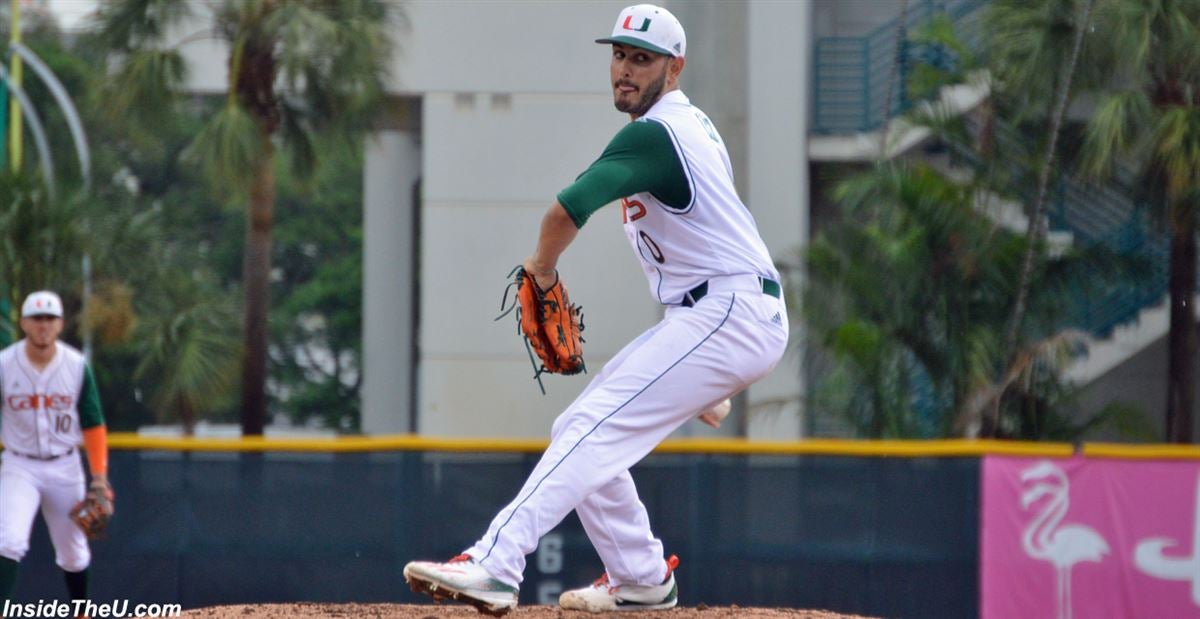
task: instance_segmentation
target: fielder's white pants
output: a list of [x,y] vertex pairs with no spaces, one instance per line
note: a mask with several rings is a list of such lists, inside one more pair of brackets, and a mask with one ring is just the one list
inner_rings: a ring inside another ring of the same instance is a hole
[[467,551],[496,579],[516,587],[522,581],[526,555],[536,550],[539,539],[575,509],[613,584],[660,584],[666,573],[662,544],[651,532],[648,517],[628,470],[678,427],[769,373],[785,353],[788,331],[787,311],[782,300],[751,290],[712,292],[691,308],[669,307],[663,320],[622,349],[554,423],[549,446],[516,498],[496,515],[486,534]]
[[27,552],[34,519],[39,508],[45,520],[56,554],[56,564],[65,571],[78,572],[89,567],[91,556],[85,533],[69,518],[70,509],[85,496],[85,478],[78,452],[48,461],[29,459],[6,450],[0,457],[0,555],[19,562]]

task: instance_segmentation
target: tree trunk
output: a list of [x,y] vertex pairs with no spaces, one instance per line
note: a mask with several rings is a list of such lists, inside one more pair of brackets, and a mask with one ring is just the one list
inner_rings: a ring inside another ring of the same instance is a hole
[[177,403],[184,436],[190,437],[194,435],[195,421],[195,411],[191,404],[190,400],[181,393],[177,397]]
[[979,106],[980,128],[978,143],[978,151],[983,160],[989,160],[994,156],[996,147],[996,111],[992,95],[988,95]]
[[[1049,127],[1050,135],[1039,173],[1036,199],[1028,215],[1029,219],[1027,236],[1028,242],[1022,262],[1016,298],[1005,338],[1005,361],[1010,367],[1019,355],[1020,332],[1025,317],[1027,301],[1035,264],[1035,254],[1046,234],[1044,222],[1045,203],[1058,141],[1070,98],[1071,87],[1081,51],[1084,34],[1089,28],[1094,0],[1088,0],[1083,9],[1082,19],[1076,24],[1072,51],[1059,83]],[[999,411],[1004,389],[999,389],[984,413],[983,434],[988,437],[997,437],[1000,428]]]
[[1196,351],[1196,316],[1192,306],[1197,283],[1196,213],[1190,208],[1178,205],[1172,214],[1172,236],[1170,250],[1169,290],[1170,324],[1168,338],[1168,394],[1166,420],[1166,441],[1172,443],[1192,443],[1192,414],[1194,401],[1193,362]]
[[242,436],[262,435],[266,419],[266,398],[265,389],[268,339],[267,334],[267,318],[270,302],[271,238],[275,192],[273,157],[274,152],[269,133],[264,131],[261,137],[263,157],[258,165],[250,192],[248,205],[243,278],[245,289],[243,366],[242,381]]

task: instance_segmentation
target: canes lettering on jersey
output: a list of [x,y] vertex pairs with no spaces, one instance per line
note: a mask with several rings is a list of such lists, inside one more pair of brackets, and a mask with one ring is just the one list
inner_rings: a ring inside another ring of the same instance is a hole
[[3,421],[0,431],[5,447],[42,458],[67,453],[82,441],[81,427],[78,406],[85,382],[86,364],[82,352],[61,342],[54,360],[41,372],[34,371],[23,351],[23,341],[0,351],[0,374],[3,378]]
[[6,398],[8,405],[16,411],[33,410],[41,408],[58,411],[66,411],[72,409],[74,405],[74,397],[65,394],[61,395],[51,394],[41,396],[35,394],[31,395],[11,395]]

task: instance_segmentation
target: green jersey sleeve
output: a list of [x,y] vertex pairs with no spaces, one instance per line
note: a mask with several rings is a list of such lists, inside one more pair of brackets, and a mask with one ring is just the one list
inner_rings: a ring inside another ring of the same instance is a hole
[[84,378],[78,406],[81,428],[85,429],[106,424],[105,423],[101,410],[99,394],[95,379],[90,366],[85,366]]
[[641,119],[627,125],[612,139],[599,158],[570,185],[558,194],[557,199],[571,217],[577,227],[581,228],[590,216],[603,206],[617,199],[648,191],[667,206],[684,209],[691,202],[691,191],[684,168],[665,125],[648,119]]

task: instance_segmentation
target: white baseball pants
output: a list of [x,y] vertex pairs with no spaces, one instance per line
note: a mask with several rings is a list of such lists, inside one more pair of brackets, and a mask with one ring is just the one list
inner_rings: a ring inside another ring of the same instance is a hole
[[757,280],[751,277],[745,286],[726,286],[712,291],[691,308],[670,307],[662,321],[635,339],[610,360],[582,393],[554,422],[549,446],[516,498],[496,515],[485,535],[466,551],[499,580],[515,587],[522,581],[526,555],[536,550],[539,539],[575,509],[613,584],[660,584],[666,573],[662,543],[652,534],[646,509],[640,501],[629,470],[678,427],[769,373],[784,355],[788,334],[787,312],[782,300],[763,294]]
[[27,552],[34,519],[39,508],[45,520],[56,554],[56,564],[65,571],[77,572],[87,568],[90,564],[91,554],[85,534],[69,517],[70,509],[85,496],[85,478],[78,452],[48,461],[29,459],[5,450],[0,461],[0,555],[19,562]]

